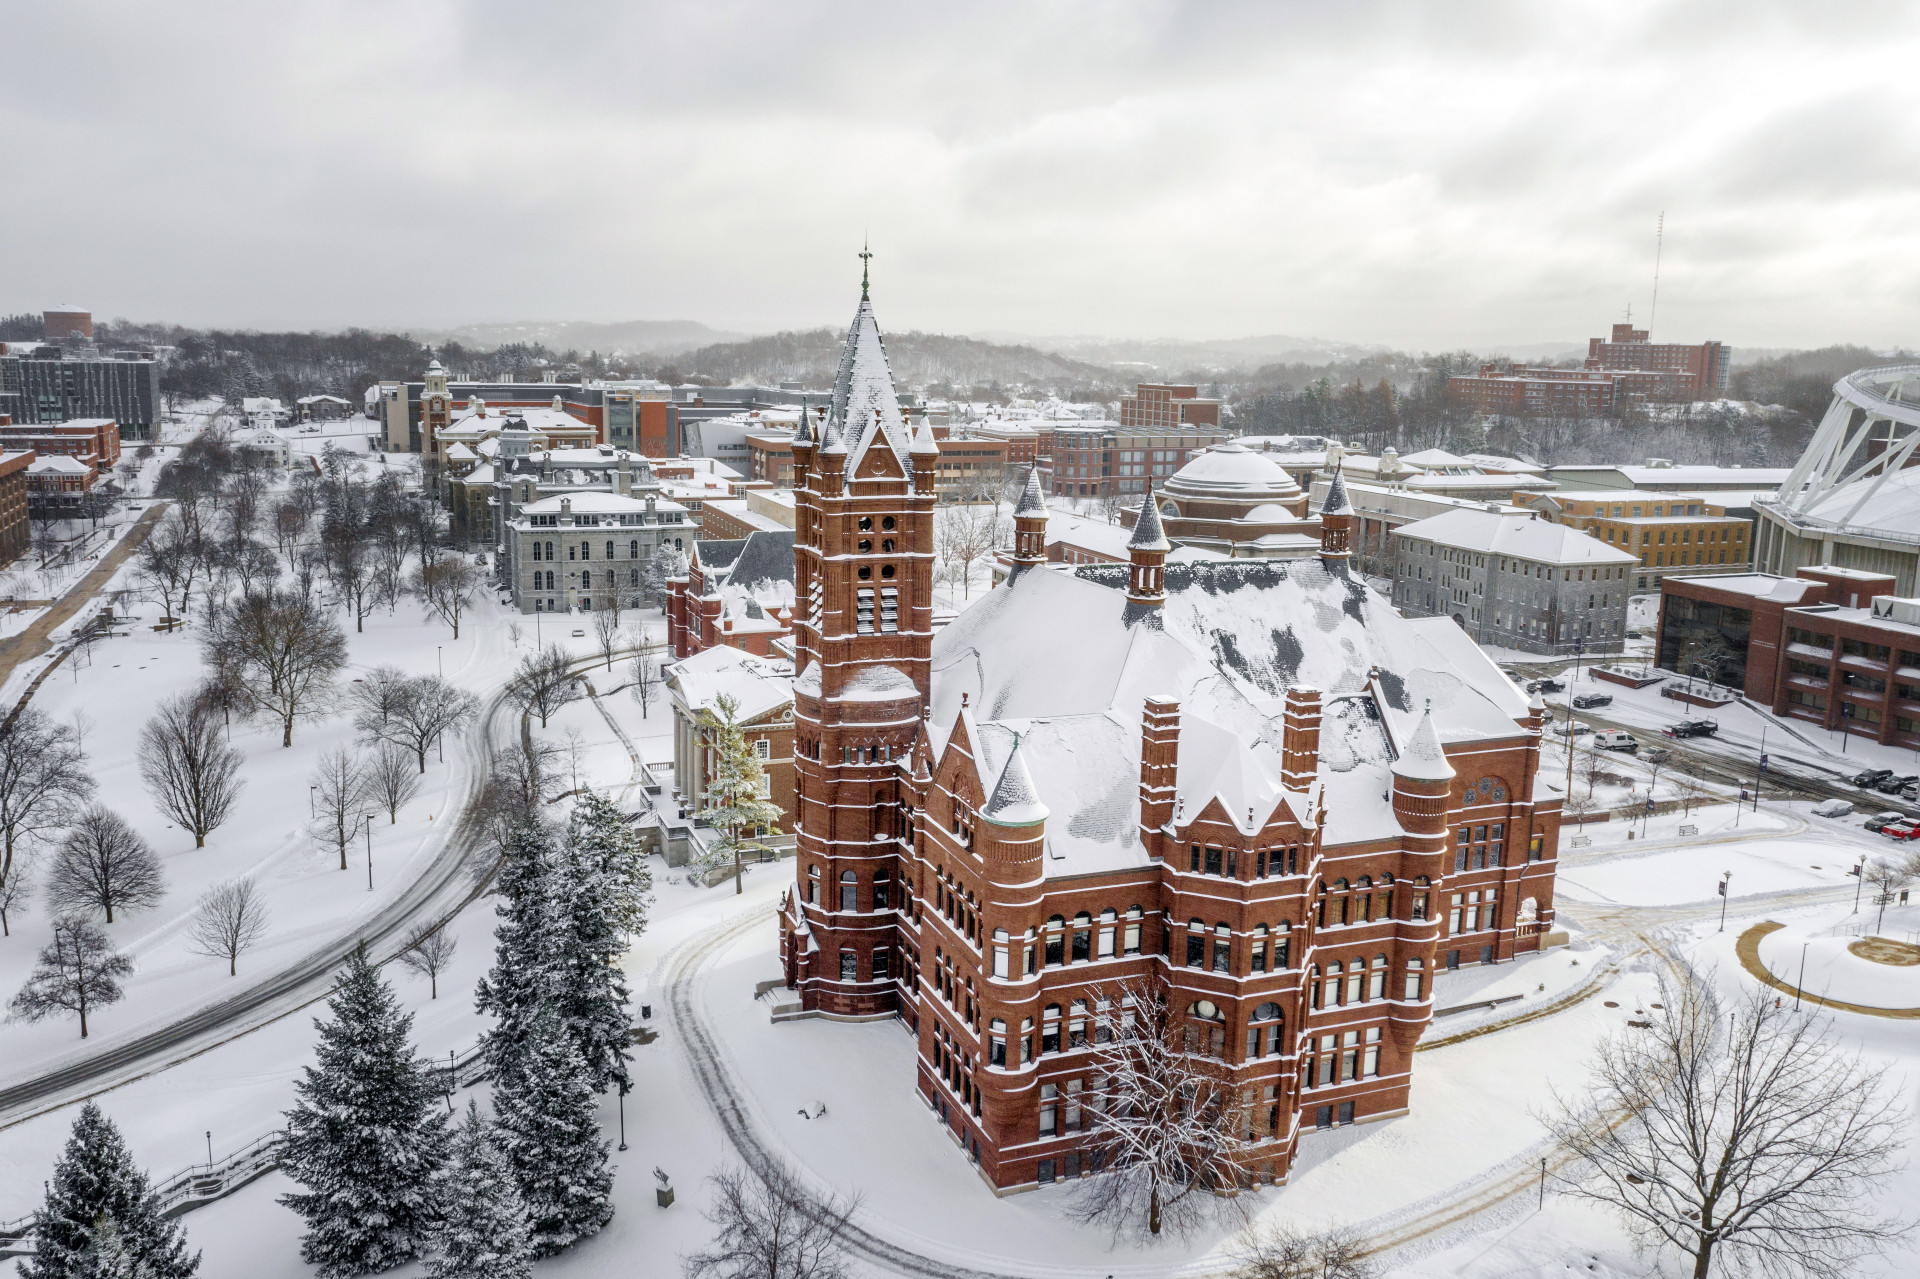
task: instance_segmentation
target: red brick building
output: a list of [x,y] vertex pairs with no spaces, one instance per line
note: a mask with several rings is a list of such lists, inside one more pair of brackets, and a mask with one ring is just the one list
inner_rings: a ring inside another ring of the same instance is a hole
[[1121,397],[1119,403],[1119,423],[1124,428],[1220,427],[1221,400],[1199,397],[1197,386],[1187,385],[1138,383],[1135,394]]
[[695,542],[686,576],[668,579],[665,607],[669,649],[677,659],[686,659],[715,646],[728,646],[763,658],[773,653],[775,643],[791,635],[793,612],[794,535],[790,530],[759,531],[734,540],[703,540]]
[[[1180,1013],[1187,1042],[1231,1074],[1255,1145],[1248,1175],[1283,1180],[1306,1132],[1405,1112],[1414,1046],[1433,1012],[1437,973],[1538,948],[1551,920],[1561,795],[1538,775],[1542,715],[1450,621],[1402,619],[1347,571],[1351,516],[1326,518],[1320,557],[1287,563],[1215,561],[1170,565],[1155,503],[1144,503],[1123,563],[1045,568],[1045,509],[1021,503],[1012,576],[934,636],[931,621],[934,440],[899,421],[879,329],[863,293],[824,429],[795,434],[797,887],[780,909],[782,964],[804,1014],[900,1020],[917,1039],[915,1087],[992,1187],[1019,1188],[1094,1171],[1085,1123],[1116,982],[1147,982]],[[1409,691],[1445,686],[1439,705]]]
[[9,562],[27,550],[31,538],[28,507],[27,472],[36,455],[30,451],[0,453],[0,563]]
[[1498,362],[1483,364],[1476,374],[1455,374],[1449,380],[1449,396],[1476,412],[1509,415],[1611,416],[1631,402],[1689,402],[1719,398],[1727,393],[1730,371],[1730,350],[1717,340],[1694,345],[1650,344],[1648,332],[1616,323],[1609,339],[1592,338],[1582,369],[1536,368],[1520,363]]
[[1712,679],[1717,670],[1717,678],[1775,713],[1893,745],[1920,749],[1920,602],[1896,598],[1894,577],[1829,566],[1801,567],[1791,579],[1756,573],[1663,580],[1657,660],[1661,669]]
[[13,424],[6,415],[0,413],[0,449],[9,450],[29,449],[44,457],[58,455],[70,457],[84,464],[94,473],[109,471],[120,462],[122,451],[118,422],[110,418],[72,420],[60,423],[32,424]]
[[1634,329],[1630,323],[1615,323],[1609,339],[1591,338],[1586,367],[1616,373],[1637,373],[1657,376],[1661,381],[1645,383],[1645,398],[1686,402],[1719,398],[1726,394],[1730,378],[1730,350],[1722,342],[1710,341],[1692,345],[1651,343],[1649,331]]

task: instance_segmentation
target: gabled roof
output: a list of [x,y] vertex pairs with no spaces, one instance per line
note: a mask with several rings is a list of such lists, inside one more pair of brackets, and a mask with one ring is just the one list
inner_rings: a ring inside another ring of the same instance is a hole
[[700,539],[695,542],[693,550],[693,562],[698,564],[703,570],[718,570],[730,568],[744,550],[748,539]]
[[1514,513],[1462,507],[1407,524],[1394,531],[1398,537],[1431,541],[1448,547],[1482,553],[1503,555],[1552,564],[1638,564],[1637,557],[1572,527],[1535,517],[1531,512]]
[[[739,550],[732,559],[728,574],[730,584],[743,587],[751,587],[763,582],[792,582],[794,577],[793,530],[783,529],[778,531],[756,530],[741,541]],[[703,566],[711,566],[703,559]]]

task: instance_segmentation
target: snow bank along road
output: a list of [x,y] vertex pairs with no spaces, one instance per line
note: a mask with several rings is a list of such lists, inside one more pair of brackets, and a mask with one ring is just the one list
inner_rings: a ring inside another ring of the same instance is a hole
[[[443,921],[483,894],[494,864],[476,802],[491,768],[499,724],[504,716],[517,720],[504,688],[494,694],[464,742],[469,765],[467,793],[443,847],[420,876],[374,916],[286,968],[228,998],[207,1005],[162,1028],[114,1044],[79,1061],[0,1091],[0,1129],[175,1065],[324,998],[331,990],[336,969],[363,942],[374,952],[398,953],[408,929],[422,917]],[[581,672],[601,659],[583,657],[574,668]]]

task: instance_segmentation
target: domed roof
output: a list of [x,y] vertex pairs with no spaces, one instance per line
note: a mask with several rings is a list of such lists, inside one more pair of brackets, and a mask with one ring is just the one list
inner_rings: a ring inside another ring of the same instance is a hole
[[1289,473],[1271,458],[1231,441],[1212,448],[1194,458],[1165,483],[1164,491],[1175,496],[1194,499],[1240,501],[1254,504],[1298,500],[1301,490]]

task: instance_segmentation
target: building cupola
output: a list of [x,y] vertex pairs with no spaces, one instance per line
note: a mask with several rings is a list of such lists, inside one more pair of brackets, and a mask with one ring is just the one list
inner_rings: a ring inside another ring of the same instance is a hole
[[1343,561],[1349,558],[1351,551],[1353,516],[1352,508],[1346,492],[1341,467],[1336,464],[1325,500],[1320,511],[1321,531],[1321,559]]
[[1046,561],[1045,539],[1048,510],[1040,492],[1036,467],[1029,467],[1024,487],[1014,513],[1014,543],[1012,561],[1015,565],[1039,565]]
[[1139,515],[1127,547],[1130,561],[1128,604],[1140,608],[1156,608],[1164,603],[1164,560],[1172,548],[1163,531],[1154,494],[1150,485],[1143,499]]

